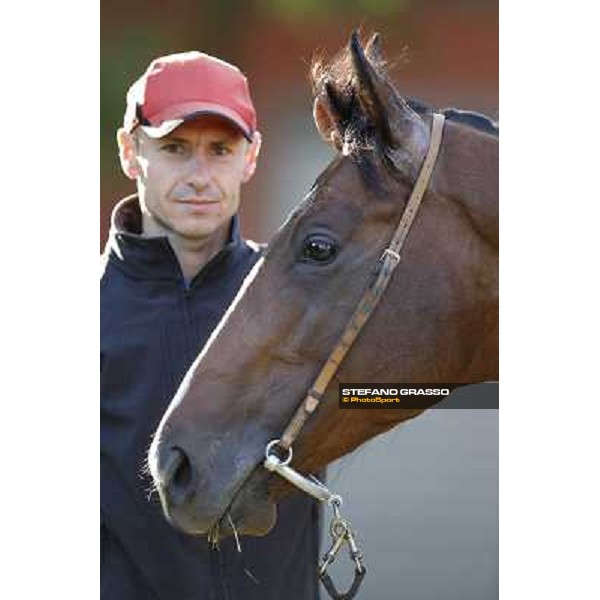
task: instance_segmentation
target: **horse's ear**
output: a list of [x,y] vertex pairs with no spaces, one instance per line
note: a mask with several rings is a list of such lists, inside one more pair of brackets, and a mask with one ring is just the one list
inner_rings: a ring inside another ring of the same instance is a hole
[[371,61],[379,62],[380,63],[384,63],[385,59],[381,42],[380,34],[375,32],[367,42],[365,46],[364,52],[366,56]]
[[337,150],[340,150],[342,145],[338,128],[331,109],[330,100],[327,95],[322,93],[315,98],[313,106],[313,116],[315,124],[321,136],[327,143],[331,143],[335,146]]
[[385,146],[386,154],[396,169],[411,179],[415,179],[426,154],[429,141],[429,127],[408,105],[385,76],[380,74],[367,57],[365,51],[375,62],[384,62],[379,36],[375,34],[369,41],[363,52],[358,35],[355,31],[351,37],[350,48],[357,85],[356,93],[363,108],[378,131]]

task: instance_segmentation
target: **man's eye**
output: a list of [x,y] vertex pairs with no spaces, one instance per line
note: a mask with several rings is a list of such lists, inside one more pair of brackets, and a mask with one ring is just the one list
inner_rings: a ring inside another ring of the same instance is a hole
[[183,155],[186,150],[183,144],[177,143],[168,143],[161,147],[163,151],[169,154],[179,155]]
[[225,156],[231,153],[231,149],[227,145],[223,144],[213,144],[212,147],[212,153],[216,156]]
[[301,259],[304,262],[314,262],[323,264],[331,261],[336,256],[338,249],[336,242],[332,239],[322,234],[316,234],[307,237],[303,245]]

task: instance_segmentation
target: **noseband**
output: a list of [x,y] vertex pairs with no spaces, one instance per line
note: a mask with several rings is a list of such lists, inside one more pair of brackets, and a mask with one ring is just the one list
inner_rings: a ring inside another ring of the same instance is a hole
[[[434,113],[429,147],[420,172],[399,223],[388,246],[381,255],[374,280],[365,292],[339,340],[318,375],[306,396],[280,438],[269,443],[266,449],[264,467],[280,475],[297,487],[321,501],[326,502],[332,506],[334,514],[330,529],[333,544],[319,566],[319,576],[331,597],[337,600],[350,600],[357,592],[366,570],[362,562],[362,555],[356,546],[349,522],[341,518],[339,511],[342,501],[340,496],[331,493],[326,486],[313,477],[308,479],[289,466],[292,458],[292,445],[309,417],[313,414],[321,401],[326,389],[355,340],[375,309],[388,285],[394,270],[401,259],[401,251],[431,178],[440,148],[444,124],[444,115]],[[340,594],[325,571],[344,543],[348,544],[350,555],[356,564],[354,581],[347,593]],[[287,458],[282,461],[271,451],[276,446],[288,452]]]

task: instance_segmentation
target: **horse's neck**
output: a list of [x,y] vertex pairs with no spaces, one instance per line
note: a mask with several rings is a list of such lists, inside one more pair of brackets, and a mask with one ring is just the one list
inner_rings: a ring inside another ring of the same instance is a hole
[[467,213],[475,229],[486,242],[497,248],[498,244],[498,138],[475,130],[467,126],[446,120],[443,145],[439,155],[434,184],[434,189],[437,193],[458,203]]

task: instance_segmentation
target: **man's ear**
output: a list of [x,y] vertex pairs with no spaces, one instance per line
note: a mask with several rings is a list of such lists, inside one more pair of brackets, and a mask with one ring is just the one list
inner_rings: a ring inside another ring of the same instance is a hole
[[262,136],[257,130],[254,134],[252,141],[246,152],[246,163],[244,170],[242,181],[245,183],[251,179],[255,171],[258,158],[262,142]]
[[117,133],[117,141],[119,149],[119,156],[121,167],[125,175],[130,179],[135,180],[140,174],[140,167],[137,159],[136,142],[133,135],[120,128]]

